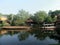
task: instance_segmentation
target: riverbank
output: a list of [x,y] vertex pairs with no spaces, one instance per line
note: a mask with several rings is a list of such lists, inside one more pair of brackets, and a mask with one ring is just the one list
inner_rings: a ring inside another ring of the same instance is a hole
[[[13,30],[18,29],[20,30],[23,29],[21,30],[25,29],[29,30],[30,29],[37,29],[35,26],[34,28],[30,26],[4,26],[0,28],[3,29],[11,29],[9,30],[13,29],[11,30],[15,29]],[[41,27],[38,27],[38,29],[47,30],[55,30],[57,28],[55,26],[43,27],[45,26]]]
[[2,26],[4,27],[0,27],[3,29],[30,29],[30,26]]
[[56,26],[50,26],[48,27],[40,27],[41,29],[46,30],[55,30],[56,28]]

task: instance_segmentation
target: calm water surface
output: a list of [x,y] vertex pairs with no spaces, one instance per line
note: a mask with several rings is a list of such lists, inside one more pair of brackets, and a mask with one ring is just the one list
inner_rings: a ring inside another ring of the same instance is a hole
[[27,30],[24,31],[20,30],[22,31],[17,30],[19,31],[15,30],[16,31],[12,30],[8,30],[10,31],[5,30],[1,30],[3,31],[0,31],[0,45],[45,45],[54,44],[58,44],[59,42],[60,41],[51,35],[55,34],[55,32],[53,31],[44,31],[46,32],[38,30],[25,31]]

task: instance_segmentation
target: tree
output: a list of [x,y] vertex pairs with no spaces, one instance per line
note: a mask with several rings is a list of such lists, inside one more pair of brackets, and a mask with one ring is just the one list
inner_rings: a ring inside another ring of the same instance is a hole
[[50,14],[53,19],[55,16],[60,14],[60,10],[51,11],[51,10],[48,12],[49,16]]
[[35,21],[39,23],[44,21],[47,16],[47,13],[44,11],[39,11],[34,14]]
[[24,10],[20,10],[17,15],[21,18],[19,19],[23,19],[21,20],[26,21],[30,16],[30,14]]
[[52,23],[53,21],[50,15],[48,15],[45,20],[46,23]]
[[15,26],[21,25],[25,25],[25,21],[29,18],[31,14],[30,14],[24,10],[20,10],[16,15],[12,14],[10,14],[7,16],[9,21],[10,21],[10,25],[14,26],[17,25]]
[[52,10],[49,10],[48,15],[52,16],[50,15],[52,15]]
[[7,17],[10,23],[10,25],[12,25],[14,18],[14,14],[11,14],[7,15]]
[[47,19],[48,17],[47,21],[51,20],[50,21],[50,22],[54,22],[58,19],[57,18],[56,16],[60,14],[60,10],[51,11],[51,9],[48,13],[48,15]]
[[21,25],[25,24],[25,21],[29,18],[31,14],[30,14],[24,10],[20,10],[17,14],[17,15],[19,19],[15,21],[17,22],[15,23],[18,23],[19,25],[23,24]]
[[35,22],[35,16],[31,15],[30,18],[31,19]]

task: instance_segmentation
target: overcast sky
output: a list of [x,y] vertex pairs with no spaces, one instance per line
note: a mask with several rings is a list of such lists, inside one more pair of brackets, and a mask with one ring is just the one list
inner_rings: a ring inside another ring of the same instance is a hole
[[60,0],[0,0],[0,13],[9,14],[9,13],[13,13],[13,14],[18,12],[19,10],[23,9],[30,12],[31,13],[35,13],[36,11],[43,10],[47,12],[50,10],[60,10]]

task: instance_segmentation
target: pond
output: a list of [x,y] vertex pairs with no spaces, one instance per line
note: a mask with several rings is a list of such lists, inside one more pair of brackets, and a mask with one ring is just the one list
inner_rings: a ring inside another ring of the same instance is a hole
[[55,31],[48,31],[36,30],[32,30],[28,31],[24,30],[1,30],[0,33],[0,45],[44,45],[57,44],[59,43],[59,39],[56,38],[52,36],[52,35],[56,33]]

